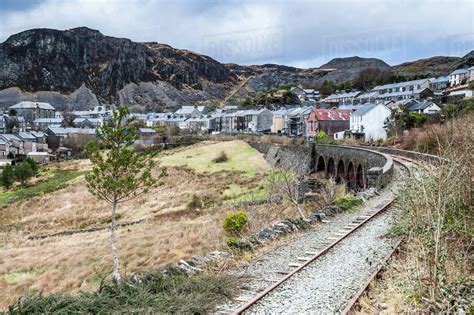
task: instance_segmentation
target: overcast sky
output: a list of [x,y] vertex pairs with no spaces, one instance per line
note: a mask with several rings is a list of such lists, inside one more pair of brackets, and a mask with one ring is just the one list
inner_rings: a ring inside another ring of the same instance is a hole
[[207,54],[221,62],[245,64],[277,63],[301,67],[317,67],[335,57],[359,56],[380,58],[392,65],[407,61],[439,55],[461,56],[474,49],[474,0],[459,1],[409,0],[379,0],[351,1],[347,0],[291,1],[262,1],[144,0],[0,0],[0,42],[5,41],[10,35],[32,28],[44,28],[67,29],[80,26],[85,26],[99,30],[106,35],[129,38],[135,41],[154,41]]

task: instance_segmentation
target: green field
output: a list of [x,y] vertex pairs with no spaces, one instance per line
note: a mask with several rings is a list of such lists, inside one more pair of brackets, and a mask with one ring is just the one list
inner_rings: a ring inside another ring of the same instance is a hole
[[[222,171],[238,171],[248,176],[254,176],[258,173],[262,173],[268,169],[268,166],[260,153],[244,142],[238,140],[228,142],[210,143],[206,145],[202,145],[189,148],[167,155],[160,157],[161,165],[166,166],[187,166],[198,172],[202,172],[214,173]],[[223,151],[227,154],[228,161],[220,163],[216,163],[212,161]]]

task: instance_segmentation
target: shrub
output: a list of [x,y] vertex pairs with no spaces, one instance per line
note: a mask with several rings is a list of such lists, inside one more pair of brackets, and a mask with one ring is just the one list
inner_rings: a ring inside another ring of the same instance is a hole
[[33,170],[31,166],[28,162],[24,161],[18,165],[14,168],[14,175],[17,180],[23,185],[27,184],[28,179],[30,178],[34,175]]
[[225,231],[230,233],[234,233],[236,234],[241,232],[247,223],[248,221],[248,216],[246,212],[244,211],[237,211],[239,212],[231,213],[227,214],[225,218],[224,219],[223,227]]
[[232,238],[228,238],[226,242],[227,246],[232,249],[236,249],[240,248],[241,242],[241,240],[240,239],[235,237],[230,237]]
[[25,161],[31,166],[32,170],[34,175],[37,175],[39,173],[40,169],[38,162],[30,157],[27,157]]
[[201,275],[190,277],[177,270],[172,269],[166,276],[162,271],[147,272],[138,277],[134,276],[119,282],[104,282],[96,292],[82,292],[76,295],[56,294],[46,295],[38,294],[28,297],[9,307],[6,314],[111,314],[132,313],[136,314],[145,313],[184,314],[204,314],[212,312],[215,306],[236,294],[239,289],[240,282],[234,278],[227,276]]
[[15,180],[14,172],[13,171],[13,167],[9,164],[7,164],[3,170],[3,171],[0,178],[2,186],[8,189],[12,186]]
[[220,163],[227,162],[229,160],[227,154],[226,155],[225,151],[221,151],[217,157],[212,160],[212,162],[216,163]]
[[362,204],[362,200],[358,198],[350,196],[348,197],[341,197],[336,200],[336,204],[341,210],[346,211],[350,210],[355,207],[361,204]]

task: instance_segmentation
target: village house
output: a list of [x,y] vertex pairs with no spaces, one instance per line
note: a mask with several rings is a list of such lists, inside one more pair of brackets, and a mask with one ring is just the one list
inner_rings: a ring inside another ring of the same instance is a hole
[[303,102],[307,101],[310,102],[314,102],[319,99],[319,91],[317,91],[313,89],[303,89],[301,85],[297,85],[299,86],[293,87],[289,90],[294,94]]
[[263,108],[264,109],[245,110],[236,112],[232,114],[231,129],[234,132],[253,132],[257,133],[269,131],[271,130],[273,119],[273,114],[269,109]]
[[91,128],[75,128],[53,127],[49,127],[46,131],[48,147],[54,150],[64,146],[66,140],[71,139],[75,139],[79,140],[78,138],[82,137],[81,142],[86,143],[87,141],[95,139],[96,130]]
[[430,79],[417,79],[419,80],[414,80],[396,83],[381,85],[382,86],[377,86],[372,90],[374,91],[380,93],[378,94],[395,93],[402,92],[419,90],[424,89],[428,89],[430,86]]
[[6,159],[11,151],[10,150],[10,142],[2,138],[0,138],[0,158],[2,159]]
[[202,116],[204,117],[196,118],[191,118],[186,121],[188,129],[193,131],[197,131],[210,132],[214,130],[215,130],[215,123],[216,119],[215,117],[207,116]]
[[40,130],[44,131],[50,127],[61,127],[65,125],[65,120],[62,118],[38,118],[33,121],[33,125],[35,130]]
[[198,108],[194,106],[182,106],[180,109],[175,112],[175,115],[181,118],[183,117],[187,119],[192,118],[198,118],[202,115]]
[[353,103],[355,104],[359,104],[376,103],[377,98],[378,100],[379,93],[376,91],[369,91],[359,95],[355,98]]
[[73,124],[75,127],[82,128],[99,128],[103,123],[103,119],[101,118],[80,117],[78,117],[73,120]]
[[162,125],[164,125],[164,121],[170,117],[172,117],[173,113],[153,113],[148,116],[146,123],[147,128],[148,127],[154,127]]
[[349,92],[345,92],[332,94],[325,98],[324,102],[331,106],[349,105],[354,103],[355,98],[359,96],[362,93],[359,91],[353,91]]
[[143,138],[151,137],[155,135],[156,135],[156,131],[154,129],[150,128],[139,128],[138,131],[139,136]]
[[389,100],[397,101],[401,100],[412,99],[419,100],[429,98],[434,96],[434,93],[428,88],[420,88],[422,89],[411,90],[397,91],[380,94],[377,99],[382,102],[391,101]]
[[433,91],[440,91],[444,89],[448,86],[449,82],[449,76],[441,76],[439,77],[430,79],[429,86],[429,88]]
[[430,115],[435,114],[441,110],[441,108],[439,105],[432,101],[426,100],[427,101],[419,102],[415,102],[411,104],[407,107],[408,111]]
[[368,104],[370,105],[365,105],[351,114],[350,123],[350,128],[351,136],[356,139],[360,139],[366,142],[381,139],[387,139],[387,134],[385,128],[386,120],[390,117],[391,111],[382,104]]
[[318,131],[324,131],[327,135],[332,136],[338,132],[342,132],[350,128],[350,116],[353,110],[327,109],[313,109],[308,116],[307,125],[306,137],[310,140],[314,139],[315,135]]
[[288,112],[286,116],[287,120],[286,124],[289,135],[300,136],[306,136],[306,126],[308,117],[312,111],[313,107],[298,107]]
[[80,111],[74,111],[71,113],[75,116],[73,117],[94,118],[102,118],[107,119],[111,117],[112,117],[113,111],[116,107],[112,105],[98,105],[100,106],[95,106],[92,110]]
[[287,123],[288,119],[287,114],[293,110],[293,108],[288,109],[286,108],[282,108],[273,112],[273,121],[271,129],[272,134],[273,133],[281,134],[285,134],[288,132],[288,128]]
[[55,118],[55,108],[48,103],[27,101],[23,101],[9,107],[10,110],[16,110],[16,116],[23,117],[27,123],[32,123],[35,119],[42,118]]
[[451,86],[460,85],[467,83],[469,78],[470,78],[470,70],[468,69],[457,69],[449,74],[449,82]]
[[0,134],[0,140],[2,140],[8,142],[9,152],[11,152],[15,154],[16,155],[21,155],[25,154],[24,147],[24,141],[14,134]]
[[10,116],[6,114],[2,114],[0,117],[0,133],[8,133],[26,131],[26,122],[24,118],[22,117],[14,116]]

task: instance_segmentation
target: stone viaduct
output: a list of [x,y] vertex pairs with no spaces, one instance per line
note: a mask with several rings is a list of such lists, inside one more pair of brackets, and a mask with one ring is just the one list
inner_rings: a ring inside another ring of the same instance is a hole
[[280,145],[268,143],[252,142],[248,143],[264,155],[269,164],[275,167],[291,168],[301,175],[309,175],[316,172],[324,172],[330,177],[334,178],[337,183],[345,182],[350,188],[359,190],[364,188],[373,187],[379,189],[385,187],[391,179],[393,171],[393,161],[391,157],[385,154],[368,149],[334,145],[321,145],[317,144],[301,145]]

